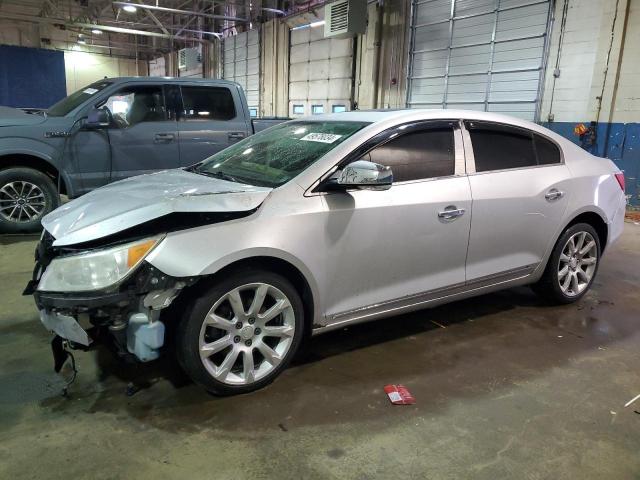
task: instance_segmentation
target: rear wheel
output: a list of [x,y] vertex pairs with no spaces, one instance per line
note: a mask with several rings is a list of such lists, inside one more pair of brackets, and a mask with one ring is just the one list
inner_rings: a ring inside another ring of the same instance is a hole
[[190,377],[211,392],[220,395],[244,393],[258,389],[268,384],[284,370],[300,345],[304,331],[303,305],[298,293],[286,278],[270,272],[253,270],[240,272],[225,279],[215,285],[198,298],[179,326],[177,355],[179,362]]
[[565,304],[575,302],[584,296],[589,289],[597,272],[600,258],[601,248],[597,233],[591,225],[584,223],[579,223],[568,228],[559,238],[549,259],[544,273],[540,281],[533,286],[534,291],[543,298],[553,303]]
[[33,233],[41,230],[41,219],[59,205],[59,196],[51,179],[45,173],[29,168],[18,167],[5,169],[0,171],[0,233]]

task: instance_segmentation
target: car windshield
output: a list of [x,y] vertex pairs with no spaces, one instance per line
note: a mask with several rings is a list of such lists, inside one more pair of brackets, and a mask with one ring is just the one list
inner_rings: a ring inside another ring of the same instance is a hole
[[93,96],[111,84],[111,82],[105,81],[101,81],[92,84],[82,89],[77,91],[53,105],[47,111],[47,115],[56,117],[64,116]]
[[275,188],[289,181],[352,135],[370,123],[364,122],[328,121],[296,121],[277,125],[254,135],[216,154],[191,168],[190,170],[203,175],[207,175],[241,183]]

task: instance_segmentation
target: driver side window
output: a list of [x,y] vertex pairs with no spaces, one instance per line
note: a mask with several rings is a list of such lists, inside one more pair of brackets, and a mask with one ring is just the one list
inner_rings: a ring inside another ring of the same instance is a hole
[[115,124],[120,128],[127,128],[143,122],[155,122],[164,121],[167,119],[165,102],[161,86],[130,86],[122,89],[109,97],[103,105],[109,110]]

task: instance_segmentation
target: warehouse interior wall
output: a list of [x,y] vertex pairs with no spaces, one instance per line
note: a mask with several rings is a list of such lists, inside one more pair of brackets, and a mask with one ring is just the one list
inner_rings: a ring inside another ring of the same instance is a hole
[[[640,206],[640,121],[640,0],[558,0],[555,5],[554,22],[549,51],[541,113],[541,120],[546,126],[576,143],[596,155],[611,158],[625,173],[628,199],[631,204]],[[590,128],[589,134],[580,137],[574,133],[574,128],[581,123]]]

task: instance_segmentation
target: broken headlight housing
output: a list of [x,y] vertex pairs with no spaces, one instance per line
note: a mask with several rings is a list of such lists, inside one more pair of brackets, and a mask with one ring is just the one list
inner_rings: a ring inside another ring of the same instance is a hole
[[115,285],[121,281],[140,264],[149,253],[159,244],[163,237],[158,236],[120,245],[110,248],[57,257],[53,259],[44,272],[39,282],[37,290],[52,292],[74,292],[100,290]]

